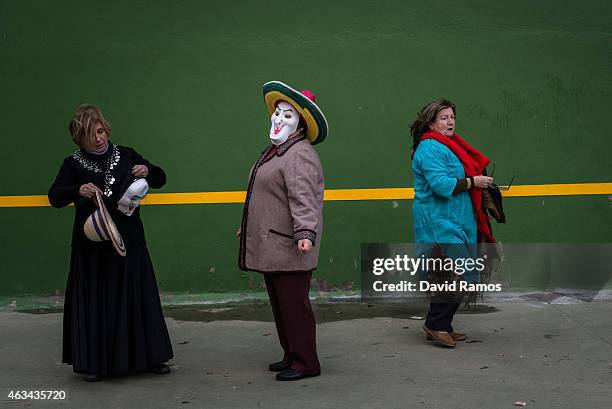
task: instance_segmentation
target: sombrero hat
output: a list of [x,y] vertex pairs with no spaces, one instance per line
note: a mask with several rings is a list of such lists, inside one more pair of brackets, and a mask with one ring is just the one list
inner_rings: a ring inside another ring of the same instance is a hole
[[280,101],[286,101],[296,108],[306,123],[307,128],[307,132],[306,136],[313,145],[323,142],[328,133],[328,123],[322,111],[315,103],[315,95],[309,90],[298,91],[279,81],[271,81],[263,84],[263,93],[265,102],[269,111],[270,115],[276,110],[276,104]]
[[87,238],[93,241],[100,242],[110,240],[118,254],[124,258],[126,255],[126,248],[119,232],[115,224],[111,218],[98,192],[96,192],[96,196],[95,203],[99,206],[86,220],[84,226],[84,232]]

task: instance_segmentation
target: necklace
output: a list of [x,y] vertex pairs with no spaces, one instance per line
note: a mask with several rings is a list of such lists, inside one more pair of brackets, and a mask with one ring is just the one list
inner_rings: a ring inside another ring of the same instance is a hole
[[103,193],[106,197],[110,197],[113,193],[111,188],[115,181],[111,171],[113,170],[120,160],[120,152],[116,145],[113,145],[112,152],[104,164],[104,169],[99,162],[94,161],[83,155],[83,153],[79,150],[76,151],[71,155],[85,170],[96,173],[104,173],[104,188]]

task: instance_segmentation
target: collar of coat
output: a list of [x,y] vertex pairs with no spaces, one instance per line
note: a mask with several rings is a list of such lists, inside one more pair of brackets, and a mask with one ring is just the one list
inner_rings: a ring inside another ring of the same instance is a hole
[[276,148],[276,156],[281,156],[285,153],[296,143],[306,138],[302,128],[294,134],[289,137],[285,142],[280,145],[276,146],[275,145],[269,146],[261,153],[263,153],[272,149]]

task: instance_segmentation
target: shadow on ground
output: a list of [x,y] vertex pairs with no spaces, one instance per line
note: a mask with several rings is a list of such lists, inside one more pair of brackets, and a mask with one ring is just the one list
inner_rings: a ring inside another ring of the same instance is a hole
[[[220,304],[213,306],[209,305],[165,306],[164,311],[166,317],[181,321],[209,322],[216,321],[249,321],[272,322],[273,318],[270,306],[265,301],[256,303]],[[386,317],[404,319],[419,319],[426,315],[428,308],[427,304],[378,304],[348,303],[344,302],[331,304],[313,304],[318,323],[323,323],[365,318]],[[462,307],[457,314],[474,314],[491,313],[497,311],[496,307],[485,305],[476,305],[469,309]],[[50,308],[41,308],[17,310],[17,312],[36,314],[58,313],[63,311],[61,307],[54,307]]]

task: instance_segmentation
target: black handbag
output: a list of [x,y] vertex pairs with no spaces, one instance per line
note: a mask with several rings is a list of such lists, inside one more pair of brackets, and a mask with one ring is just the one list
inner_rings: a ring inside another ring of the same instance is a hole
[[502,196],[501,191],[509,190],[511,186],[514,179],[514,175],[511,180],[507,186],[500,186],[494,183],[493,183],[487,188],[483,189],[483,207],[487,213],[499,223],[505,223],[506,221],[505,215],[503,209]]

